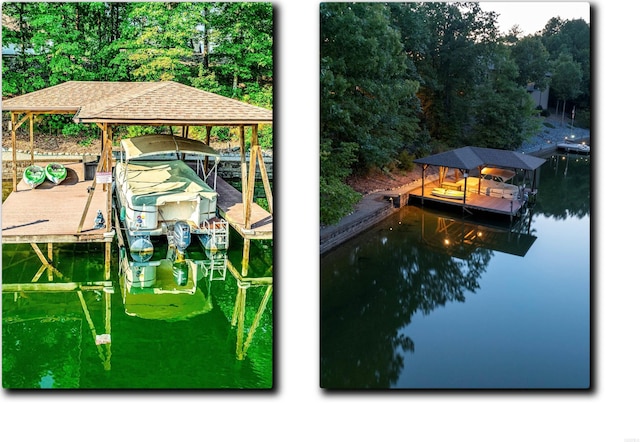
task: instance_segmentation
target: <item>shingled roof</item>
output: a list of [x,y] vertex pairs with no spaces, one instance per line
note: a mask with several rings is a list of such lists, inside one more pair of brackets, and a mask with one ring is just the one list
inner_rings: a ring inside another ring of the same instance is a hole
[[471,146],[468,146],[450,151],[429,156],[414,160],[415,163],[429,165],[449,167],[464,170],[471,170],[479,167],[492,166],[513,169],[534,170],[540,167],[547,160],[522,153],[497,149],[483,148]]
[[108,82],[71,81],[3,101],[2,111],[25,112],[64,112],[75,113],[74,120],[78,123],[106,122],[111,124],[202,125],[243,125],[263,123],[272,124],[272,111],[172,81],[154,82]]

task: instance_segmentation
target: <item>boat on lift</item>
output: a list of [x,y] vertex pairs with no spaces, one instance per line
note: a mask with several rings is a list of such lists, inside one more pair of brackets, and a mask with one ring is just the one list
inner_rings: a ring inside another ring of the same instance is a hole
[[[118,215],[127,238],[129,253],[136,263],[151,261],[154,251],[153,238],[165,238],[169,244],[176,243],[181,253],[188,248],[193,237],[198,238],[206,251],[226,250],[228,246],[229,230],[227,221],[217,215],[217,191],[206,183],[211,173],[216,174],[219,157],[211,147],[199,141],[171,135],[146,135],[122,140],[122,157],[114,169],[114,186]],[[184,161],[188,156],[194,160],[200,174]],[[207,163],[213,167],[206,172]],[[215,187],[215,174],[212,181]]]

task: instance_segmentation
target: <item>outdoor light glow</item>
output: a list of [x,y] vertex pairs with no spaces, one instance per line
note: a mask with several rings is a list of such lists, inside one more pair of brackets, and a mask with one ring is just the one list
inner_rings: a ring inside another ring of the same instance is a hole
[[450,243],[449,239],[445,239],[444,242],[444,244],[448,246]]

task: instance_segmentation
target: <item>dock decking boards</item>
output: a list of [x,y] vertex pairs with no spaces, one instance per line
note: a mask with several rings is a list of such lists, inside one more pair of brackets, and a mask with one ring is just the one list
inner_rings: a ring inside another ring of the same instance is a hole
[[[111,242],[111,237],[105,238],[106,229],[93,229],[95,216],[100,209],[106,218],[106,208],[110,206],[110,194],[103,190],[101,185],[97,185],[80,233],[78,227],[89,195],[88,190],[92,181],[84,181],[84,165],[80,162],[62,163],[68,170],[68,179],[56,186],[47,181],[34,189],[30,189],[23,181],[18,182],[17,191],[10,194],[2,205],[2,243],[56,243],[79,242]],[[47,163],[35,163],[43,166]]]
[[448,198],[431,195],[431,190],[436,186],[430,185],[424,187],[424,195],[422,195],[422,191],[420,187],[410,192],[410,196],[427,201],[432,201],[453,206],[464,207],[472,211],[475,210],[512,216],[516,214],[520,210],[523,205],[522,201],[493,197],[470,192],[467,193],[465,202]]
[[261,207],[256,203],[252,203],[251,210],[251,225],[250,229],[244,229],[244,212],[242,200],[242,193],[218,176],[216,183],[216,190],[218,193],[217,205],[221,214],[229,223],[243,238],[250,239],[267,240],[273,238],[273,216],[267,211]]

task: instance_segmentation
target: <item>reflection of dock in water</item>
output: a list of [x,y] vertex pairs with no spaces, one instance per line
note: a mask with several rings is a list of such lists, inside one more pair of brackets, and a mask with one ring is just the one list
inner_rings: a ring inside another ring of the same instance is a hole
[[425,211],[422,216],[421,235],[423,242],[436,250],[458,258],[468,258],[476,249],[481,248],[524,257],[537,238],[529,233],[530,214],[527,219],[523,219],[516,225],[483,224]]
[[[241,360],[246,357],[249,347],[269,301],[271,297],[273,289],[273,283],[272,279],[273,271],[273,264],[260,260],[253,259],[251,267],[247,267],[245,256],[242,256],[240,265],[233,259],[228,259],[227,264],[227,268],[229,272],[237,281],[237,289],[235,303],[231,323],[231,327],[237,326],[236,353],[236,357]],[[262,287],[266,287],[262,295],[261,301],[246,337],[244,337],[244,322],[247,315],[246,308],[247,296],[252,294],[262,292]]]
[[[109,371],[111,367],[111,297],[114,291],[110,280],[94,281],[73,281],[73,276],[66,275],[75,272],[73,267],[60,270],[52,266],[53,259],[43,262],[42,266],[31,276],[34,258],[27,251],[23,253],[3,254],[3,276],[2,293],[3,315],[2,321],[5,337],[12,333],[11,329],[22,323],[33,324],[37,323],[43,333],[50,332],[49,322],[57,325],[70,321],[79,321],[82,329],[85,323],[89,328],[98,356],[102,362],[104,370]],[[82,349],[83,333],[73,333],[73,338],[77,341],[73,348]]]

